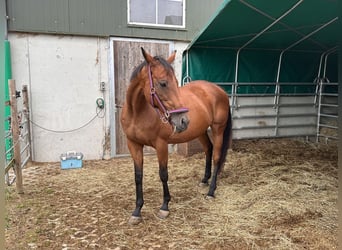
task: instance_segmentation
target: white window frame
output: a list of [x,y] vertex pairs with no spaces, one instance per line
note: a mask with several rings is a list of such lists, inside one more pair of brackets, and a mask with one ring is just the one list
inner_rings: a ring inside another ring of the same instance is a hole
[[186,20],[185,16],[186,4],[186,0],[170,0],[168,1],[183,2],[182,19],[182,25],[176,25],[162,24],[158,24],[158,0],[154,0],[156,1],[156,12],[155,16],[156,18],[155,23],[151,23],[135,22],[131,22],[130,19],[131,19],[130,12],[130,4],[131,0],[127,0],[127,21],[128,25],[136,26],[134,25],[148,27],[164,28],[168,28],[185,29],[186,26],[185,21]]

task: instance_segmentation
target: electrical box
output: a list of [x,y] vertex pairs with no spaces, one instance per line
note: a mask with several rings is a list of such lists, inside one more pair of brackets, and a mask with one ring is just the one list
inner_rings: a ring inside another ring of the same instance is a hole
[[105,82],[100,82],[100,91],[105,91]]

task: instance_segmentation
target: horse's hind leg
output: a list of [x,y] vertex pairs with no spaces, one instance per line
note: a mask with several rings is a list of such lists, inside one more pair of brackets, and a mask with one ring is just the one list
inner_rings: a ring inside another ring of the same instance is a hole
[[213,146],[207,132],[198,138],[200,142],[201,143],[206,156],[205,169],[204,177],[203,178],[200,184],[201,185],[208,185],[208,180],[210,179],[211,175],[212,162]]
[[222,169],[224,165],[226,159],[229,146],[231,142],[232,126],[231,115],[230,110],[228,105],[227,113],[226,122],[218,122],[214,123],[212,127],[213,137],[213,157],[214,167],[213,176],[210,185],[209,191],[207,197],[210,198],[214,197],[214,193],[216,189],[217,175]]
[[208,195],[207,193],[207,198],[212,198],[214,197],[214,193],[216,189],[217,185],[217,177],[220,170],[222,164],[221,164],[220,160],[222,152],[221,149],[222,149],[223,141],[223,135],[225,128],[225,124],[224,126],[220,125],[214,125],[213,127],[212,125],[213,137],[213,159],[214,167],[213,174],[210,185]]

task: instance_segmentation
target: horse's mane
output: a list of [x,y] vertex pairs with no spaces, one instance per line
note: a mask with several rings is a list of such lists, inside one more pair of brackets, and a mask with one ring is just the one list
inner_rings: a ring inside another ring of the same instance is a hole
[[[158,56],[155,56],[154,59],[159,61],[163,67],[170,71],[174,72],[174,70],[172,66],[162,57]],[[131,76],[130,81],[137,77],[137,76],[141,71],[143,67],[147,65],[147,62],[145,61],[143,62],[135,68]]]

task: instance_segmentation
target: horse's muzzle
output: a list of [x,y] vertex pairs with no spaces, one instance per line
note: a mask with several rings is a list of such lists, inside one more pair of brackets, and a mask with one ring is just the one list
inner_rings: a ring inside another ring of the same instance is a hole
[[176,113],[171,115],[171,123],[174,127],[175,128],[175,132],[180,133],[184,131],[188,128],[189,120],[188,115],[187,117],[187,112],[183,112],[185,113]]

